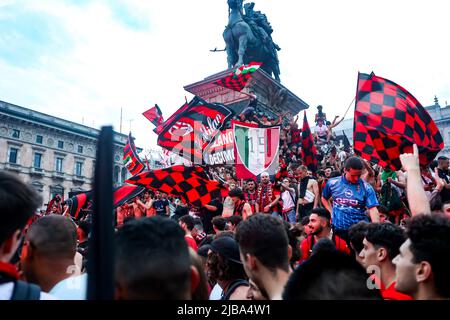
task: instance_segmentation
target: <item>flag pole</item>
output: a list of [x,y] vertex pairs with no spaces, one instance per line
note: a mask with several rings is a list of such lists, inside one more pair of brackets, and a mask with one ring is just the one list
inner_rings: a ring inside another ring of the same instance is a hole
[[87,300],[110,300],[114,299],[114,248],[113,211],[113,131],[112,126],[104,126],[101,130],[98,142],[97,159],[95,167],[94,188],[94,210],[92,216],[92,233],[89,239],[88,268]]
[[344,114],[343,119],[344,119],[347,113],[354,102],[355,102],[356,96],[355,96],[349,105],[347,109]]

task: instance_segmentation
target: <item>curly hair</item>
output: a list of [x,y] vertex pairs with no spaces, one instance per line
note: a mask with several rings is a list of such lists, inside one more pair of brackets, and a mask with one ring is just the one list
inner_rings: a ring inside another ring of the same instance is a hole
[[247,279],[245,271],[242,265],[230,261],[225,258],[221,255],[214,252],[208,254],[207,262],[208,276],[210,282],[217,282],[218,280],[227,281],[238,279]]

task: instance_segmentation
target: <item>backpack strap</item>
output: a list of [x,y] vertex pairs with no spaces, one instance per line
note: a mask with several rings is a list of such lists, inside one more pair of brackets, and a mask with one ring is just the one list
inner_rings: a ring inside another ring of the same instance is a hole
[[249,284],[247,280],[242,279],[238,279],[234,281],[229,285],[229,286],[226,293],[225,292],[221,298],[221,300],[229,300],[234,291],[240,286],[249,286]]
[[15,282],[13,293],[11,299],[12,300],[40,300],[41,289],[38,285],[27,283],[19,280]]

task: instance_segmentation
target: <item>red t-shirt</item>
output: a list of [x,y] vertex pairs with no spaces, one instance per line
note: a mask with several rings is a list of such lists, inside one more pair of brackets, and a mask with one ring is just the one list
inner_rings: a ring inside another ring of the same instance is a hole
[[190,247],[195,250],[196,253],[198,250],[198,246],[194,238],[189,236],[185,236],[185,239],[189,247]]
[[414,299],[410,296],[399,292],[395,289],[395,286],[396,282],[395,281],[387,288],[385,288],[383,283],[381,283],[381,287],[380,291],[382,296],[384,300],[412,300]]
[[[312,234],[302,241],[300,246],[301,250],[301,258],[299,262],[302,262],[306,260],[311,256],[312,248],[312,243],[311,243],[314,236]],[[350,250],[347,245],[347,243],[336,235],[334,235],[333,240],[334,243],[337,249],[342,252],[346,254],[350,254]]]

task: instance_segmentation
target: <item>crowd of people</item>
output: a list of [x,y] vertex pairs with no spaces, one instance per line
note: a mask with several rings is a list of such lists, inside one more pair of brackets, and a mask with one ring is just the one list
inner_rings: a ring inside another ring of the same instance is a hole
[[[265,300],[328,299],[372,299],[377,300],[450,299],[450,278],[447,270],[450,266],[450,194],[449,159],[440,157],[428,167],[420,166],[417,146],[412,154],[401,154],[402,170],[394,171],[388,167],[382,168],[335,146],[326,154],[319,154],[317,171],[313,171],[303,164],[301,153],[301,131],[293,118],[291,123],[282,126],[279,172],[274,176],[262,172],[259,179],[238,180],[231,166],[210,168],[211,177],[223,182],[229,190],[228,197],[215,199],[200,208],[185,203],[178,198],[156,191],[149,190],[115,209],[115,299]],[[92,212],[75,221],[60,198],[50,204],[47,212],[36,215],[41,204],[35,191],[12,174],[0,172],[0,210],[2,217],[0,228],[0,299],[86,299],[88,254]],[[321,108],[315,120],[318,124],[314,133],[317,146],[322,139],[328,143],[333,139],[332,128],[336,121],[329,125]],[[242,121],[251,121],[250,113],[246,113]]]

